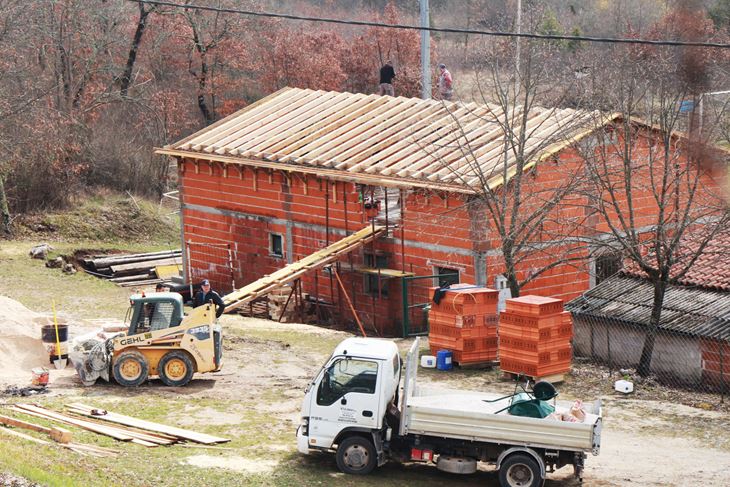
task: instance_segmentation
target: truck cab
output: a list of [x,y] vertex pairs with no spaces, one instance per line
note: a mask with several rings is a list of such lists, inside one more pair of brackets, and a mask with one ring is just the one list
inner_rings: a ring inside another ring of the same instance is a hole
[[378,339],[350,338],[340,343],[306,390],[302,406],[302,423],[297,432],[298,451],[306,454],[312,449],[327,450],[341,443],[342,438],[362,436],[369,439],[377,449],[372,451],[357,445],[350,448],[349,458],[353,469],[372,468],[369,456],[378,456],[378,465],[383,463],[381,435],[372,433],[385,430],[384,418],[389,405],[393,402],[399,385],[401,364],[397,346],[391,341]]

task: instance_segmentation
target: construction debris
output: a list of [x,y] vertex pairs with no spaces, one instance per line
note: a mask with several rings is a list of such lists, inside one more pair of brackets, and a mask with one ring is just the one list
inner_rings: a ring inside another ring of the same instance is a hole
[[[190,441],[207,445],[227,442],[231,440],[192,431],[143,420],[118,414],[101,409],[77,403],[66,406],[72,415],[64,414],[40,406],[28,404],[15,404],[10,410],[28,415],[79,427],[83,429],[114,438],[119,441],[130,442],[148,447],[156,447],[162,445],[171,445],[184,441]],[[114,425],[104,424],[94,419],[117,423]],[[4,417],[0,416],[1,424]],[[86,416],[84,420],[80,416]]]
[[159,433],[182,439],[204,444],[213,444],[229,442],[231,440],[161,424],[126,416],[97,408],[78,403],[67,405],[69,411],[79,414],[144,430],[148,432],[152,432]]
[[180,272],[182,268],[182,256],[181,249],[174,250],[139,254],[113,255],[95,255],[80,259],[79,262],[87,273],[109,280],[123,287],[145,286],[159,283],[170,276],[170,266],[175,266]]
[[29,257],[36,259],[42,259],[40,260],[46,259],[48,252],[52,251],[54,248],[44,242],[43,244],[37,245],[31,248],[29,252]]
[[47,387],[42,385],[36,386],[23,387],[13,386],[9,386],[3,391],[2,395],[13,396],[19,396],[26,397],[34,395],[47,393],[48,391]]
[[[0,424],[14,428],[21,428],[41,433],[47,434],[59,446],[70,449],[84,455],[89,455],[101,457],[115,456],[119,453],[118,451],[97,446],[77,443],[72,443],[72,434],[69,430],[59,427],[50,428],[39,425],[7,416],[0,415]],[[0,428],[2,432],[41,444],[51,444],[51,442],[37,438],[15,430],[6,428]]]

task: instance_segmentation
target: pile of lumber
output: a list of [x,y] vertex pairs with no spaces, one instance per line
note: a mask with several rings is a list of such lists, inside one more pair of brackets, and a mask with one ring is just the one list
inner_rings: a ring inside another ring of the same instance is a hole
[[[78,403],[74,403],[66,406],[69,412],[63,413],[36,405],[28,404],[16,404],[8,409],[30,416],[79,428],[113,438],[119,441],[135,443],[147,447],[167,446],[177,444],[185,445],[189,442],[205,445],[213,445],[230,441],[230,440],[206,434],[131,417]],[[52,438],[60,433],[51,432],[57,429],[66,432],[63,428],[46,428],[13,418],[0,416],[0,423],[12,426],[18,426],[50,434]],[[107,455],[115,451],[107,449],[101,449],[108,451],[90,452],[89,445],[70,444],[70,437],[70,431],[66,437],[69,441],[61,442],[72,445],[67,448],[86,454]],[[37,440],[34,436],[27,439]]]
[[139,254],[98,255],[90,256],[79,260],[87,273],[110,280],[121,286],[127,287],[152,285],[163,282],[170,274],[171,268],[177,275],[182,269],[182,258],[181,249],[174,250]]

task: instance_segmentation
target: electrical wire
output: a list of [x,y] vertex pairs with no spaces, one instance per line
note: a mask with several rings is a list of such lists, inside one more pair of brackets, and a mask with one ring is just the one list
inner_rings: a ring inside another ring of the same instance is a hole
[[280,18],[284,19],[361,26],[446,33],[468,34],[488,36],[546,40],[560,40],[602,43],[629,44],[664,46],[699,47],[726,49],[730,48],[730,44],[710,42],[661,40],[575,36],[494,31],[467,29],[426,27],[403,24],[389,24],[377,22],[339,19],[307,16],[269,12],[186,4],[156,0],[126,0],[135,3],[173,7],[187,9],[236,14],[258,17]]

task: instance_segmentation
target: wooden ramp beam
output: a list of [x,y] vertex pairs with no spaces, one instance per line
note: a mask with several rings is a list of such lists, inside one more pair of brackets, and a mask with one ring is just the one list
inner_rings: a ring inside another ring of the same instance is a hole
[[365,245],[385,233],[387,227],[375,225],[367,227],[307,256],[237,290],[223,297],[226,307],[225,311],[229,312],[290,282],[295,280],[305,273],[322,267],[336,260],[341,256]]

